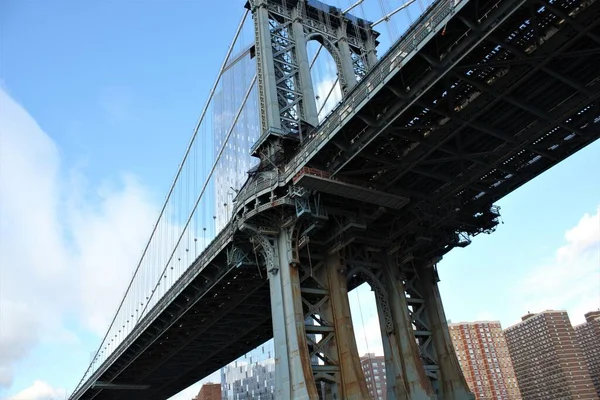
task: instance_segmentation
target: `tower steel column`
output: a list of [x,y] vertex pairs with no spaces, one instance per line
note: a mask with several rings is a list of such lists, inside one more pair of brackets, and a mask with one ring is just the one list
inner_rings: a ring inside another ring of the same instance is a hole
[[475,396],[471,393],[461,369],[452,344],[450,336],[439,290],[437,283],[439,280],[436,266],[432,265],[419,270],[420,276],[419,280],[426,306],[426,312],[436,353],[440,376],[438,382],[439,398],[443,400],[474,400]]
[[298,269],[292,263],[292,242],[289,229],[283,228],[278,235],[271,237],[260,235],[255,236],[254,240],[260,244],[265,257],[270,289],[275,355],[275,398],[306,399],[313,399],[318,398],[312,374],[305,330]]
[[327,285],[329,299],[321,308],[320,314],[325,320],[330,322],[334,331],[334,338],[327,343],[328,349],[327,355],[339,366],[339,375],[337,385],[337,392],[331,399],[363,400],[372,398],[368,391],[357,348],[349,304],[346,277],[346,266],[342,251],[330,251],[325,257],[325,264],[317,274],[320,280]]
[[386,368],[387,398],[391,400],[475,400],[467,385],[452,346],[437,285],[437,273],[431,262],[416,262],[411,254],[389,253],[388,249],[360,244],[351,244],[348,248],[350,255],[346,261],[352,266],[347,274],[348,279],[355,284],[365,281],[369,284],[375,295]]
[[295,41],[295,52],[299,73],[299,85],[303,94],[302,111],[306,122],[313,126],[318,126],[318,117],[315,93],[312,80],[308,57],[306,36],[302,19],[303,9],[300,2],[298,6],[293,11],[293,17],[292,28]]
[[393,258],[388,256],[382,264],[382,285],[386,292],[384,296],[376,296],[385,359],[388,396],[388,400],[426,400],[435,399],[430,381],[426,375],[413,330],[403,283],[397,265]]
[[318,125],[318,119],[315,94],[310,69],[306,45],[309,40],[318,41],[333,57],[344,93],[357,82],[358,77],[362,77],[372,63],[359,61],[361,71],[357,74],[354,67],[355,60],[376,60],[375,49],[377,33],[371,28],[370,22],[345,14],[340,9],[317,2],[302,0],[294,2],[284,2],[273,0],[249,0],[248,5],[252,12],[255,25],[255,50],[256,48],[262,130],[261,136],[252,149],[252,154],[258,157],[265,158],[281,151],[283,139],[303,140],[303,130],[305,125],[312,126]]
[[340,69],[337,74],[340,75],[340,82],[342,82],[342,92],[345,93],[358,83],[355,75],[353,63],[349,44],[348,43],[348,38],[346,32],[346,24],[343,24],[337,31],[339,39],[338,40],[337,47],[340,53]]
[[256,0],[252,11],[254,20],[255,37],[256,43],[262,44],[255,47],[257,59],[257,74],[259,90],[259,101],[261,126],[263,133],[272,129],[280,130],[281,126],[279,118],[279,108],[277,100],[277,89],[275,71],[275,66],[273,62],[273,50],[271,44],[271,33],[269,19],[268,0]]
[[[408,317],[416,341],[424,372],[429,379],[433,393],[438,400],[474,400],[474,395],[470,392],[463,375],[451,342],[437,284],[437,272],[432,262],[422,263],[417,263],[412,260],[410,255],[405,255],[404,260],[397,263],[397,267],[392,269],[397,270],[404,284],[405,303],[409,310]],[[406,353],[402,356],[406,358]]]
[[[268,222],[271,226],[249,228],[254,232],[253,241],[259,243],[266,261],[271,299],[276,366],[276,399],[306,399],[357,400],[370,399],[354,336],[348,299],[343,248],[314,250],[320,253],[321,261],[312,266],[311,258],[300,260],[300,227],[313,217],[310,212],[319,209],[319,201],[308,196],[299,195],[296,222],[272,217]],[[321,3],[302,0],[295,2],[284,2],[273,0],[252,0],[247,3],[252,12],[255,24],[255,47],[258,74],[262,132],[260,137],[251,150],[252,155],[259,157],[258,179],[278,179],[278,167],[294,142],[303,140],[303,130],[318,125],[316,102],[306,47],[307,40],[315,40],[321,43],[334,59],[342,84],[353,85],[366,71],[367,49],[373,54],[376,34],[367,21],[344,14],[341,10]],[[360,63],[361,75],[354,72],[354,61]],[[305,234],[301,241],[306,244],[309,239]],[[273,191],[270,202],[277,197]]]

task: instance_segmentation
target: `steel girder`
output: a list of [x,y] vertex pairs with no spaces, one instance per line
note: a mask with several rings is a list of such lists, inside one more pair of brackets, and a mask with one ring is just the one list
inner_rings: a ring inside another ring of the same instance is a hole
[[[435,145],[426,153],[428,156],[432,154],[434,150],[442,149],[446,153],[457,155],[464,154],[464,161],[469,161],[469,152],[463,152],[459,145],[450,146],[447,143],[451,137],[454,141],[461,129],[463,131],[463,141],[469,141],[469,137],[464,138],[465,135],[468,131],[473,139],[470,142],[486,143],[482,140],[489,141],[493,144],[496,143],[489,152],[492,152],[494,148],[498,148],[504,141],[515,142],[510,136],[506,134],[507,129],[500,129],[491,127],[490,125],[482,122],[468,121],[467,126],[463,127],[457,126],[456,122],[465,121],[465,118],[458,113],[451,113],[435,106],[436,99],[430,99],[434,101],[428,108],[423,107],[424,102],[420,101],[417,105],[420,105],[426,112],[433,113],[444,116],[447,120],[442,128],[446,128],[443,131],[451,133],[447,139],[439,140],[441,133],[438,132],[440,128],[435,129],[435,126],[430,125],[428,128],[431,133],[425,136],[419,136],[419,130],[422,132],[428,132],[424,129],[415,128],[415,124],[406,120],[409,118],[404,118],[404,123],[397,124],[390,129],[390,135],[396,136],[400,136],[405,140],[418,146],[427,141]],[[384,163],[371,162],[372,166],[369,167],[363,164],[370,164],[368,163],[357,163],[355,169],[350,173],[358,175],[361,170],[365,171],[374,175],[376,171],[383,171],[390,170],[390,164],[394,161],[396,161],[396,169],[403,169],[403,175],[411,171],[411,165],[414,169],[416,166],[414,162],[420,162],[418,163],[425,162],[431,164],[435,163],[436,158],[443,158],[438,156],[440,154],[434,154],[439,157],[427,157],[421,156],[417,159],[412,163],[408,162],[410,157],[401,157],[403,149],[400,145],[403,143],[398,143],[388,136],[386,140],[388,142],[382,142],[369,150],[370,149],[365,150],[365,156],[370,162],[378,158],[386,160],[380,149],[377,149],[378,146],[382,148],[386,147],[396,149],[395,153],[399,160],[388,161]],[[459,85],[460,81],[458,78],[453,80],[450,78],[446,79],[447,87],[451,88],[454,87],[454,89],[448,89],[447,92],[456,91]],[[551,158],[555,157],[552,153],[541,148],[532,148],[532,150],[547,158]],[[390,178],[399,180],[402,176],[391,171],[392,172],[384,177],[379,178],[379,180],[390,182]],[[556,51],[552,54],[552,49],[550,48],[549,54],[542,58],[548,60],[560,55],[561,51]],[[424,173],[432,175],[432,171],[423,171],[416,167],[415,172],[423,174]],[[437,174],[438,180],[445,183],[442,175]],[[403,94],[391,85],[390,85],[390,90]],[[474,92],[473,96],[482,97],[481,93]],[[377,180],[376,176],[368,179],[371,181]],[[481,154],[482,150],[473,152],[476,154]],[[505,172],[509,173],[513,172],[505,168]],[[413,187],[418,187],[418,182],[414,183]],[[413,152],[412,153],[417,154],[422,153],[421,151]],[[480,99],[476,98],[471,101],[476,102]],[[527,123],[527,118],[523,118],[523,122]],[[336,144],[340,144],[340,140],[336,139]],[[389,99],[382,99],[382,101],[387,101],[389,104]],[[501,111],[494,114],[502,115]],[[588,62],[587,66],[595,64]],[[438,91],[444,91],[443,86]],[[496,97],[497,102],[502,99],[497,97]],[[501,83],[502,79],[495,79]],[[423,115],[420,115],[420,119],[423,120]],[[415,181],[412,175],[410,180]],[[581,95],[589,94],[589,92],[583,93]],[[471,104],[467,104],[467,106],[472,108]],[[449,109],[453,104],[448,104]],[[498,149],[499,154],[503,149]],[[588,26],[587,30],[591,29],[591,26]],[[376,98],[372,102],[377,103]],[[402,186],[402,190],[406,188],[406,186]],[[350,132],[348,138],[352,137]],[[588,75],[591,68],[588,68]],[[483,159],[480,163],[486,162]],[[594,49],[591,49],[592,53],[593,55]],[[516,116],[511,115],[512,119]],[[350,125],[349,130],[353,129]],[[515,88],[519,86],[516,83]],[[324,152],[326,156],[329,153]],[[570,93],[566,93],[567,97]],[[570,128],[574,128],[571,124]],[[447,168],[447,164],[443,166]],[[532,107],[525,107],[530,109]],[[438,119],[442,118],[440,115]],[[487,136],[494,136],[491,138]],[[490,139],[497,139],[494,141]],[[413,139],[411,140],[410,135]],[[460,85],[465,86],[465,84]]]
[[[414,58],[388,85],[388,89],[373,96],[358,118],[351,119],[341,132],[309,165],[326,168],[328,160],[370,127],[365,121],[377,124],[377,117],[393,101],[406,102],[409,95],[419,96],[382,134],[363,147],[364,153],[351,159],[339,174],[355,171],[351,177],[367,186],[382,188],[392,181],[387,190],[408,195],[412,201],[402,210],[392,211],[324,195],[319,205],[330,217],[309,234],[315,250],[327,243],[327,232],[334,232],[343,218],[367,220],[366,229],[347,233],[343,239],[357,246],[385,246],[391,254],[401,249],[421,263],[432,259],[455,247],[469,244],[462,231],[471,235],[491,230],[497,222],[498,212],[490,204],[599,137],[600,108],[597,66],[599,62],[597,27],[600,3],[588,1],[582,13],[582,2],[550,3],[527,1],[494,28],[488,37],[464,24],[479,20],[497,4],[480,0],[469,4],[448,24],[445,36],[439,35],[422,49],[424,56]],[[264,265],[264,260],[252,261],[253,250],[245,235],[235,232],[240,252],[230,250],[232,269],[224,252],[185,289],[98,380],[134,385],[154,381],[157,387],[148,392],[89,389],[80,399],[166,398],[265,341],[272,335],[265,271],[252,264]],[[451,59],[464,33],[470,34],[470,50],[427,90],[411,93],[425,73],[439,74],[440,61]],[[262,224],[278,223],[297,211],[289,205],[288,211],[253,217]],[[273,203],[272,191],[257,202],[257,209]],[[210,310],[229,310],[219,318]],[[277,196],[283,198],[287,190],[278,188]],[[369,263],[368,259],[357,256],[357,263]],[[522,24],[525,20],[537,21],[538,25]],[[511,46],[498,45],[498,40],[506,40]]]
[[[342,169],[339,174],[370,186],[402,194],[411,193],[411,202],[404,212],[410,213],[425,199],[443,209],[448,201],[455,205],[457,211],[446,216],[441,222],[451,232],[472,221],[473,215],[487,210],[494,201],[599,137],[598,119],[598,70],[594,66],[600,63],[599,48],[592,32],[598,23],[598,3],[588,3],[584,12],[578,9],[578,4],[566,3],[554,6],[573,16],[567,23],[558,21],[559,17],[538,3],[530,1],[514,11],[512,15],[443,77],[429,92],[425,92],[376,139]],[[414,77],[421,78],[423,70],[431,69],[439,74],[442,67],[436,59],[449,57],[440,44],[424,48],[416,67],[405,66],[406,74],[388,83],[388,95],[382,93],[372,98],[373,116],[356,118],[323,149],[323,158],[313,159],[311,164],[327,170],[329,164],[324,160],[337,157],[352,147],[343,143],[352,141],[359,147],[361,134],[377,124],[377,116],[394,98],[401,102],[409,101],[411,96],[402,89],[405,85],[414,88]],[[471,36],[483,38],[462,11],[447,27],[458,36],[467,29]],[[523,19],[531,15],[533,9],[540,27],[523,27]],[[578,54],[580,59],[560,58],[562,54]],[[508,38],[506,47],[500,47],[498,38]],[[499,67],[487,65],[487,61],[505,63]],[[484,231],[491,228],[486,217]],[[462,63],[480,68],[463,68]],[[415,223],[409,224],[405,232],[415,227]],[[370,106],[366,106],[364,113],[371,112]],[[398,231],[391,235],[398,239]]]
[[266,281],[260,274],[257,268],[245,266],[238,268],[224,266],[210,268],[196,279],[146,331],[102,377],[103,382],[149,385],[149,389],[137,391],[105,390],[89,390],[83,399],[166,399],[196,381],[198,375],[207,375],[268,339],[271,335],[269,297]]

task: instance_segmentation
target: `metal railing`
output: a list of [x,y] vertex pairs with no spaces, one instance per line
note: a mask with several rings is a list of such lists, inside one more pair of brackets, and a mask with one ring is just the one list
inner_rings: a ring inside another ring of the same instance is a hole
[[[262,176],[248,180],[236,197],[236,214],[255,198],[277,186],[285,185],[299,173],[309,159],[313,157],[344,124],[351,117],[400,70],[402,66],[416,54],[429,38],[441,30],[451,17],[470,0],[439,0],[428,8],[424,13],[365,76],[361,82],[353,87],[346,96],[328,115],[313,134],[304,141],[298,152],[284,168],[283,174],[273,174],[269,176]],[[230,221],[208,245],[200,255],[151,309],[140,320],[133,329],[118,346],[96,369],[83,384],[79,386],[70,398],[78,398],[90,388],[106,371],[156,319],[202,270],[231,240],[241,221]],[[269,205],[262,205],[247,214],[253,214]]]
[[129,347],[147,328],[171,303],[198,275],[223,249],[233,239],[234,224],[231,222],[224,227],[214,239],[210,242],[206,248],[182,275],[160,299],[157,303],[140,321],[133,330],[119,345],[76,392],[72,394],[70,398],[78,398],[90,388],[102,375]]
[[275,179],[265,179],[249,180],[236,197],[236,213],[252,199],[276,185],[283,185],[294,179],[306,164],[341,128],[348,119],[356,113],[371,96],[379,91],[401,68],[408,61],[422,48],[428,38],[432,37],[444,27],[452,16],[462,8],[470,0],[440,0],[429,7],[423,14],[409,29],[388,51],[357,85],[352,88],[341,102],[329,112],[327,116],[311,135],[303,142],[296,155],[287,163],[282,174]]
[[356,113],[369,98],[380,90],[387,81],[399,71],[406,61],[410,59],[426,44],[426,40],[439,32],[452,16],[462,8],[470,0],[440,0],[429,7],[423,15],[390,49],[368,73],[362,81],[351,89],[344,99],[328,115],[313,134],[303,143],[297,154],[286,166],[284,172],[284,179],[286,183],[296,175],[309,159],[315,155],[331,137],[335,135],[348,119]]

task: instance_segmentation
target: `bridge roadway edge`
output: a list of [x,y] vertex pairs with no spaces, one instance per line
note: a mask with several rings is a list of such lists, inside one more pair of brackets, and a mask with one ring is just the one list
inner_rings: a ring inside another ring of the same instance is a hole
[[[214,244],[219,249],[216,253],[212,253],[212,258],[208,259],[206,258],[199,260],[204,254],[199,257],[173,287],[142,321],[139,328],[132,332],[133,339],[127,343],[133,343],[140,335],[167,307],[169,303],[183,292],[187,284],[196,277],[203,271],[203,267],[207,265],[221,252],[233,242],[233,230],[237,231],[243,224],[242,220],[238,219],[227,226],[225,230],[211,243],[211,248]],[[273,182],[258,192],[253,194],[249,201],[237,208],[237,211],[241,211],[244,205],[246,206],[256,199],[272,192]],[[285,186],[295,175],[295,173],[289,172],[285,175],[285,179],[280,179],[277,177],[275,181],[278,186]],[[276,207],[288,205],[292,203],[279,197]],[[221,234],[227,230],[227,235],[232,235],[224,243]],[[265,210],[273,206],[269,203],[265,203],[260,206]],[[108,360],[116,360],[120,355],[116,350],[114,358]],[[99,374],[93,375],[99,377],[104,373],[99,369]],[[544,170],[556,164],[551,162]],[[259,212],[246,217],[250,218]],[[572,147],[577,150],[582,147]],[[219,283],[215,281],[215,286]],[[368,101],[369,97],[364,100]],[[231,268],[226,271],[230,272]]]

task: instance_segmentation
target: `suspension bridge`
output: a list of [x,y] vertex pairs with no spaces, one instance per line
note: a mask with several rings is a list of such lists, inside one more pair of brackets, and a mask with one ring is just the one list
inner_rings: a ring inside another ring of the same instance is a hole
[[[311,0],[250,0],[239,25],[151,235],[112,322],[71,399],[166,399],[273,337],[277,378],[274,399],[370,399],[360,366],[346,293],[366,281],[375,293],[385,358],[389,399],[472,399],[451,344],[437,284],[437,261],[453,248],[467,246],[473,236],[494,231],[500,213],[493,203],[600,137],[600,4],[594,0],[438,0],[426,7],[421,3],[388,4],[373,21],[361,14],[362,0],[342,8]],[[392,34],[399,17],[411,9],[420,15],[399,38]],[[324,54],[330,64],[317,61]],[[387,28],[389,37],[376,31]]]

